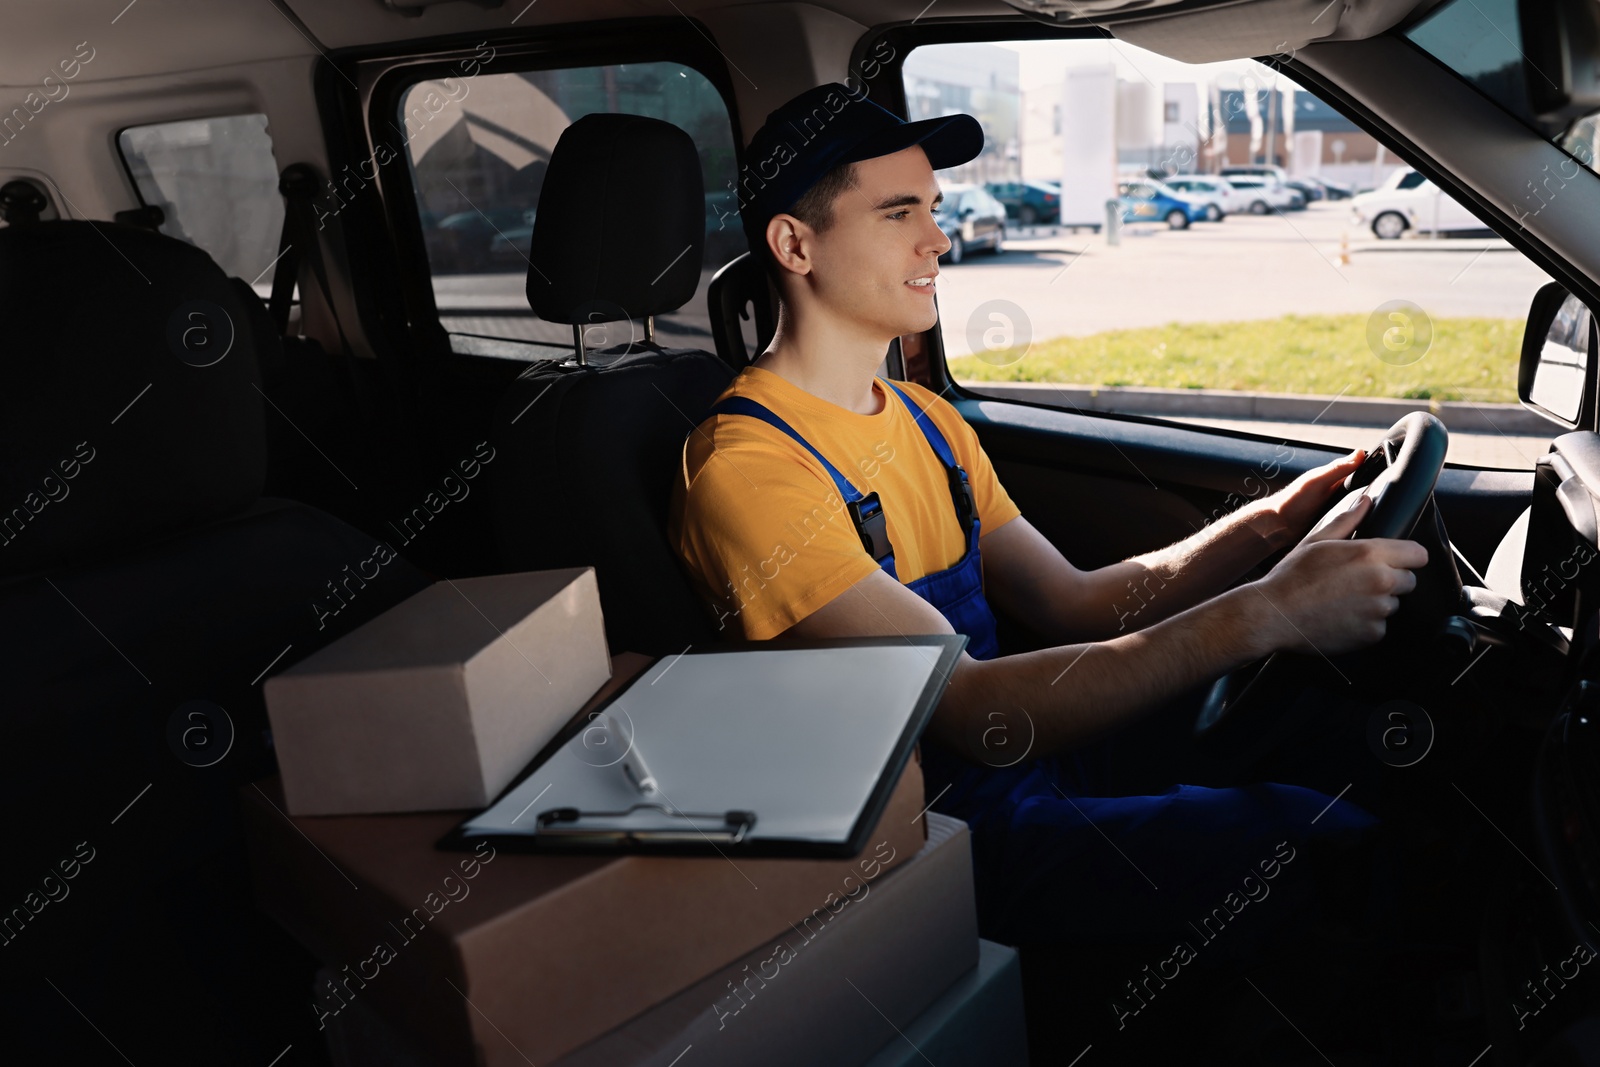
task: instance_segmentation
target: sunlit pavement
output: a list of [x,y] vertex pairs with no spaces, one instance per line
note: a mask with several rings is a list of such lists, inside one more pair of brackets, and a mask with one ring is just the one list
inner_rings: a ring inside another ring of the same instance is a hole
[[[1104,235],[1040,227],[1012,233],[1002,254],[974,253],[958,265],[941,265],[936,285],[948,356],[970,354],[966,324],[984,301],[1004,297],[1024,309],[1033,340],[1176,323],[1271,320],[1287,314],[1367,314],[1390,300],[1410,300],[1434,317],[1477,316],[1523,318],[1536,289],[1550,279],[1503,241],[1453,238],[1380,241],[1350,223],[1348,201],[1314,203],[1304,211],[1265,216],[1231,215],[1219,223],[1197,223],[1180,232],[1147,222],[1124,227],[1119,246],[1109,246]],[[1341,239],[1347,237],[1348,265],[1341,263]]]

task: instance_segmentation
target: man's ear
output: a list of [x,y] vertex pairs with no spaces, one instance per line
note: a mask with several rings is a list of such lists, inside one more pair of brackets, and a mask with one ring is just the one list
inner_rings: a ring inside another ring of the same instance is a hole
[[767,224],[765,235],[769,251],[774,261],[780,268],[801,275],[808,274],[812,269],[809,244],[812,233],[810,227],[792,215],[780,213],[772,217]]

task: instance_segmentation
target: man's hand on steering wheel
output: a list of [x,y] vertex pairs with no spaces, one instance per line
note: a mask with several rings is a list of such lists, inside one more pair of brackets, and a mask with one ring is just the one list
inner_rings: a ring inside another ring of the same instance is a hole
[[[1412,569],[1428,564],[1428,551],[1416,541],[1385,538],[1349,539],[1372,506],[1372,499],[1364,491],[1343,511],[1328,514],[1324,523],[1303,538],[1266,576],[1253,583],[1275,610],[1263,611],[1270,648],[1330,656],[1370,645],[1384,638],[1388,618],[1399,609],[1398,597],[1413,590],[1418,580]],[[1301,476],[1290,490],[1312,475],[1350,468],[1348,458]]]
[[1264,524],[1272,532],[1262,534],[1273,551],[1303,539],[1329,505],[1330,499],[1341,483],[1361,466],[1367,455],[1364,449],[1356,449],[1347,456],[1303,473],[1290,484],[1261,500],[1257,506],[1268,521]]

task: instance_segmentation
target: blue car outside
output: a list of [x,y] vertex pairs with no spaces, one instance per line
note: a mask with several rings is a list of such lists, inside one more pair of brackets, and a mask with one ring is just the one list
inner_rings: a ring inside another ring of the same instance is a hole
[[1141,222],[1164,222],[1171,229],[1187,229],[1191,223],[1204,219],[1204,205],[1184,200],[1160,183],[1153,181],[1136,181],[1122,184],[1119,188],[1119,199],[1122,206],[1121,218],[1124,223]]

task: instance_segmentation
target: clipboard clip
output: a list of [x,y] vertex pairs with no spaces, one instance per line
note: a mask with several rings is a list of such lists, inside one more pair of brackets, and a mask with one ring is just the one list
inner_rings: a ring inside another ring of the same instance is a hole
[[[540,813],[535,823],[535,836],[549,839],[606,841],[620,843],[656,844],[711,841],[732,844],[740,844],[756,823],[756,813],[745,810],[728,810],[720,814],[681,812],[659,803],[638,803],[623,811],[585,811],[572,807],[557,808]],[[662,818],[681,821],[681,825],[668,828],[658,826],[640,827],[629,823],[640,810],[647,810]]]

